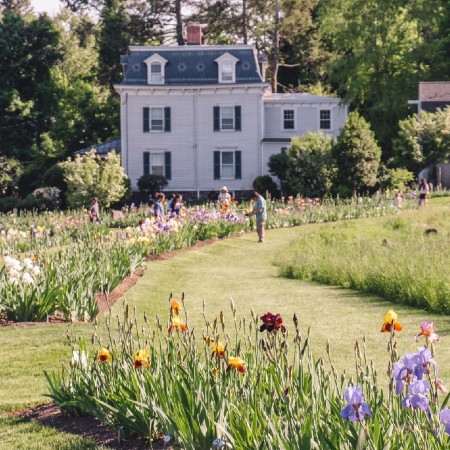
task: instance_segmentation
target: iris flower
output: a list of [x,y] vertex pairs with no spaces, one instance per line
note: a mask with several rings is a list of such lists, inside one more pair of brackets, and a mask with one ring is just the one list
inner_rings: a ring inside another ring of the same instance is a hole
[[273,314],[269,312],[259,318],[264,322],[260,327],[260,333],[267,329],[267,332],[277,331],[281,330],[282,334],[283,333],[287,332],[280,314]]
[[179,317],[172,317],[172,323],[170,327],[169,328],[169,332],[170,332],[174,329],[178,330],[187,331],[187,327]]
[[104,362],[109,361],[113,358],[112,357],[108,350],[104,348],[100,348],[100,349],[98,352],[97,357],[99,362]]
[[237,371],[244,374],[245,372],[245,367],[244,369],[245,361],[238,357],[229,357],[229,362],[228,366],[226,370],[228,372],[234,367]]
[[424,321],[420,323],[421,332],[415,335],[415,341],[417,341],[419,336],[423,336],[427,339],[426,340],[432,343],[436,343],[440,341],[440,337],[439,335],[435,333],[435,326],[434,322],[430,322]]
[[150,369],[150,364],[149,359],[150,353],[148,349],[142,349],[135,353],[134,360],[134,368],[139,369],[145,366]]
[[368,416],[372,416],[372,412],[368,406],[364,401],[361,388],[356,386],[349,386],[346,390],[344,394],[347,403],[346,407],[341,410],[340,414],[341,418],[347,419],[354,422],[362,421],[366,415]]
[[223,345],[220,341],[213,343],[213,349],[212,356],[218,356],[219,358],[223,358],[225,349]]
[[384,322],[382,327],[380,331],[383,332],[402,331],[403,327],[401,325],[397,320],[397,315],[393,310],[389,310],[386,314],[384,318]]
[[440,413],[440,423],[442,423],[445,427],[445,433],[448,435],[450,435],[450,408],[444,408]]
[[409,385],[408,390],[408,395],[403,401],[403,407],[410,407],[420,409],[424,411],[429,411],[429,401],[426,395],[427,395],[430,389],[430,385],[427,381],[422,379],[419,379],[414,381]]
[[178,315],[182,312],[182,307],[180,303],[176,299],[172,299],[171,304],[171,309],[173,314]]

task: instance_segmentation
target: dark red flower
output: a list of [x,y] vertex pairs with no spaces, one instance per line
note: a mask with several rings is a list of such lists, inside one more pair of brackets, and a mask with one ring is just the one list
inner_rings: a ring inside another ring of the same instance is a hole
[[283,324],[282,318],[280,314],[273,314],[268,312],[260,318],[263,323],[260,327],[260,332],[266,331],[269,332],[277,331],[281,330],[282,334],[286,332],[286,328]]

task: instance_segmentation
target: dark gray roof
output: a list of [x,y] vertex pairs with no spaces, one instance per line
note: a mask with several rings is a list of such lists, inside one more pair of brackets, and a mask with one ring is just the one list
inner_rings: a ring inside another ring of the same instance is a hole
[[248,45],[234,46],[212,46],[202,45],[200,46],[166,47],[130,47],[128,55],[121,56],[121,62],[124,67],[124,75],[121,85],[148,85],[147,76],[147,66],[143,61],[156,53],[168,61],[165,66],[165,80],[164,85],[203,85],[218,84],[218,64],[214,60],[227,52],[240,60],[236,64],[236,84],[263,83],[260,75],[255,53],[253,47]]
[[264,138],[263,140],[262,138],[262,142],[269,143],[289,143],[291,142],[291,138]]
[[75,152],[73,153],[83,155],[94,149],[98,155],[105,155],[114,150],[120,155],[121,149],[121,138],[119,137],[114,139],[113,139],[100,144],[90,146],[81,150]]

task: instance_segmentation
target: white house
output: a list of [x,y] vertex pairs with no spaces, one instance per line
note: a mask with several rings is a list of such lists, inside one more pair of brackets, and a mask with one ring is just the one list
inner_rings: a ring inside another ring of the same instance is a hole
[[122,164],[135,191],[139,177],[145,174],[163,174],[170,182],[165,190],[183,193],[187,196],[200,198],[211,191],[218,191],[223,184],[237,196],[252,190],[252,183],[257,176],[269,173],[267,165],[269,156],[289,146],[291,137],[318,130],[335,136],[343,126],[348,110],[338,99],[304,94],[271,94],[268,83],[264,79],[264,63],[259,61],[254,47],[249,45],[203,45],[200,26],[191,26],[188,30],[188,45],[176,47],[168,46],[131,46],[127,55],[121,57],[124,73],[122,82],[115,87],[121,98],[121,152]]

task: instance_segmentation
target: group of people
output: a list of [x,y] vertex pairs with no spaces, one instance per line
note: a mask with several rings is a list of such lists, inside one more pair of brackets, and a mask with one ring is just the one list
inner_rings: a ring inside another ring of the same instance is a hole
[[155,200],[150,200],[150,213],[157,219],[163,219],[167,214],[171,217],[180,216],[183,205],[183,199],[181,194],[172,194],[166,205],[166,199],[165,194],[161,193],[156,193]]

